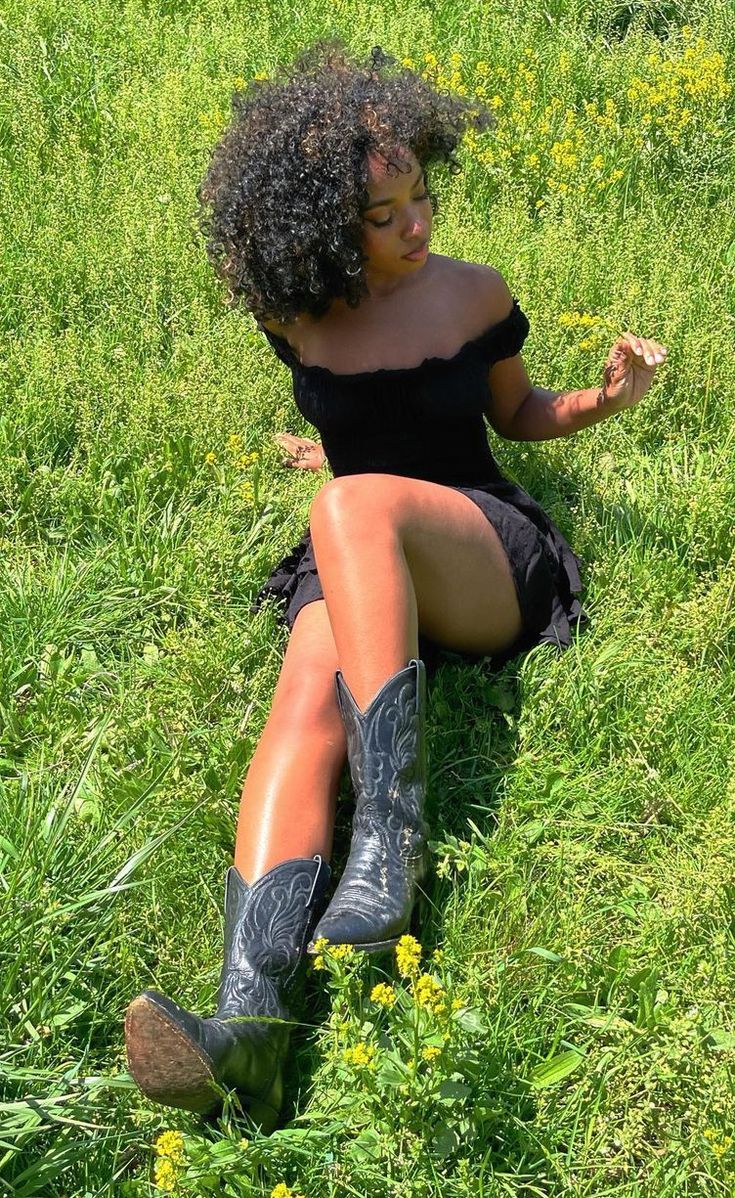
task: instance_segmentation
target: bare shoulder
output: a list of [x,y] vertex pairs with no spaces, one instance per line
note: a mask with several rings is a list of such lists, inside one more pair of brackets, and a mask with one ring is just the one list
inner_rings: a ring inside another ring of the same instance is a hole
[[513,303],[513,297],[503,276],[496,268],[482,263],[466,262],[460,264],[465,268],[467,284],[473,286],[476,302],[483,304],[489,319],[502,319],[508,315]]
[[456,299],[459,310],[469,310],[478,317],[482,328],[509,316],[513,303],[513,297],[503,276],[497,269],[485,264],[448,258],[439,264],[439,272],[444,274],[446,291]]

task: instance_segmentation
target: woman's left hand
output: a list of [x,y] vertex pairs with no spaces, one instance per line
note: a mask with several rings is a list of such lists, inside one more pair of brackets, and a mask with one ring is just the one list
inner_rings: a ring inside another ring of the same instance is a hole
[[607,358],[604,371],[604,403],[618,409],[632,407],[642,399],[652,382],[657,366],[665,360],[668,351],[665,346],[651,339],[641,338],[629,332],[625,332],[615,342]]

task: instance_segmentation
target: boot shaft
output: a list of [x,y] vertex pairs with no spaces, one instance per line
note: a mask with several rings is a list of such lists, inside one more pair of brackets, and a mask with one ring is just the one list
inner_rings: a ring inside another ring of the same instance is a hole
[[422,816],[427,777],[425,725],[426,695],[426,673],[423,660],[412,659],[407,666],[390,677],[363,712],[357,705],[339,670],[335,675],[338,701],[347,736],[348,757],[356,804],[353,828],[374,826],[376,817],[391,828],[399,840],[402,855],[411,855],[413,841],[424,841],[427,830]]
[[225,895],[225,946],[216,1017],[223,1018],[239,1014],[244,1010],[253,1015],[288,1018],[287,997],[314,924],[322,908],[330,874],[329,866],[318,855],[311,859],[291,859],[276,866],[250,886],[233,866],[228,870]]

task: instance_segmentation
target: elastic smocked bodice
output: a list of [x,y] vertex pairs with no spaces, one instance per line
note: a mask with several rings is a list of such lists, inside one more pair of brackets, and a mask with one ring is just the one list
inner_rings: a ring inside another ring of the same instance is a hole
[[413,367],[340,374],[318,365],[303,366],[289,342],[258,324],[280,360],[292,370],[294,400],[303,417],[318,430],[326,456],[334,476],[370,472],[390,473],[453,485],[470,486],[504,480],[490,449],[483,415],[491,401],[488,370],[497,361],[519,354],[530,328],[528,320],[515,297],[509,315],[463,345],[452,358],[428,357]]

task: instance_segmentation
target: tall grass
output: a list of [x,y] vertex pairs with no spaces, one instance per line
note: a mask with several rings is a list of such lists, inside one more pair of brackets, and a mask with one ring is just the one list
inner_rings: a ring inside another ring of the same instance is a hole
[[[7,2],[0,20],[3,274],[0,283],[0,1192],[19,1198],[154,1194],[167,1179],[181,1194],[302,1195],[601,1196],[660,1198],[729,1195],[735,1184],[732,1114],[733,1018],[733,611],[735,208],[733,197],[734,29],[730,7],[715,0],[492,5],[304,3],[292,11],[268,4],[135,0]],[[441,202],[432,248],[499,268],[532,321],[523,359],[535,384],[557,388],[595,385],[610,341],[624,327],[666,343],[669,358],[643,404],[573,437],[539,443],[492,442],[502,467],[541,502],[583,560],[588,629],[565,655],[541,646],[498,672],[446,662],[432,689],[429,717],[430,802],[437,876],[421,910],[423,982],[331,957],[309,981],[309,1022],[294,1039],[288,1125],[266,1140],[231,1112],[214,1127],[146,1102],[126,1075],[121,1015],[133,994],[152,984],[198,1010],[209,1011],[218,971],[222,877],[231,855],[239,786],[267,716],[287,634],[267,607],[253,619],[248,604],[274,562],[300,537],[320,477],[281,469],[275,431],[313,434],[292,403],[289,377],[246,315],[227,312],[197,236],[194,191],[235,89],[326,33],[339,33],[361,55],[379,43],[443,86],[492,99],[498,126],[462,147],[463,174],[433,177]],[[379,981],[394,988],[384,1005],[370,997]]]

